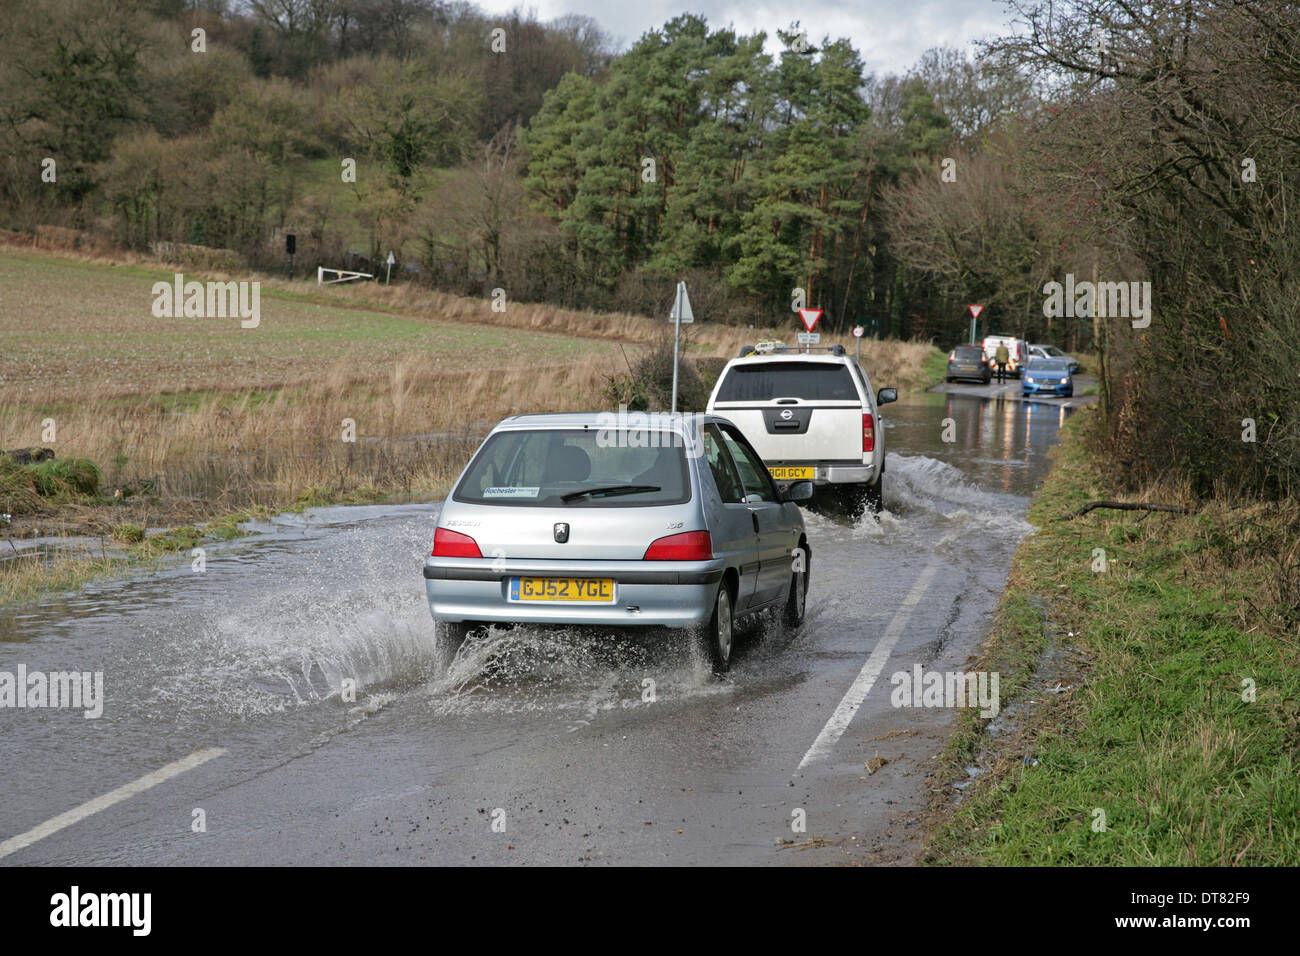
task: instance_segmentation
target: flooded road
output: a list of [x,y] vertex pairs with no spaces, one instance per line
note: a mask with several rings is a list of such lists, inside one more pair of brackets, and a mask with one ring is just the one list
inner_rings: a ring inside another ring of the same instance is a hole
[[[983,634],[1018,541],[1032,530],[1023,515],[1067,407],[944,392],[886,406],[887,459],[884,513],[852,523],[834,515],[806,513],[813,558],[808,619],[794,635],[761,621],[741,637],[729,678],[717,681],[671,632],[625,636],[528,629],[493,631],[449,662],[438,658],[420,570],[433,538],[437,505],[321,508],[256,526],[257,535],[209,547],[201,574],[186,559],[167,571],[98,584],[40,605],[0,612],[0,672],[103,672],[103,715],[88,719],[81,708],[0,708],[0,864],[666,863],[795,864],[908,861],[915,849],[927,762],[942,746],[952,709],[892,707],[890,674],[912,669],[959,671]],[[200,751],[203,757],[159,776],[155,772]],[[856,702],[872,667],[879,674]]]

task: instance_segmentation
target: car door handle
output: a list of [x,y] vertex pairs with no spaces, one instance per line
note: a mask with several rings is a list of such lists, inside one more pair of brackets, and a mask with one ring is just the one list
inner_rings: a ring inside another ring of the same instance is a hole
[[756,534],[760,531],[758,515],[756,511],[751,511],[751,516],[753,527]]

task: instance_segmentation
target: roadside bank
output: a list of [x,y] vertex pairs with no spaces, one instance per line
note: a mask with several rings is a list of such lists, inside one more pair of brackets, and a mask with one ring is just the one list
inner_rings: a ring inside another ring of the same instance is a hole
[[[1152,487],[1140,496],[1117,493],[1087,440],[1097,414],[1083,409],[1063,428],[1052,466],[1027,516],[1039,531],[1020,544],[989,635],[967,670],[999,673],[1002,711],[992,720],[961,710],[931,780],[927,847],[919,861],[931,864],[1211,865],[1296,865],[1300,857],[1300,503],[1199,503],[1178,486]],[[1192,509],[1190,514],[1099,509],[1066,520],[1065,515],[1099,499],[1167,503]]]

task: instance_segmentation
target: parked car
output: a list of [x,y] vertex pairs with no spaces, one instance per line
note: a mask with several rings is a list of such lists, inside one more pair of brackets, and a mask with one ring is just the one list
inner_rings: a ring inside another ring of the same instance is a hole
[[898,399],[894,387],[874,391],[864,368],[840,346],[804,351],[789,350],[777,343],[761,343],[756,348],[748,348],[724,367],[707,403],[707,412],[723,415],[739,426],[758,452],[778,486],[783,489],[798,481],[811,481],[818,495],[838,495],[851,516],[857,517],[867,508],[877,512],[882,508],[885,441],[878,406]]
[[1068,397],[1073,395],[1073,376],[1066,360],[1034,358],[1030,361],[1024,372],[1022,380],[1022,396],[1027,397],[1033,394],[1049,393]]
[[949,354],[945,381],[949,383],[959,380],[977,380],[987,385],[991,382],[992,372],[990,361],[979,345],[956,346]]
[[983,352],[992,367],[999,344],[1006,345],[1009,355],[1007,372],[1018,378],[1029,357],[1029,345],[1026,340],[1004,335],[991,335],[984,338],[982,342]]
[[1076,374],[1081,370],[1081,365],[1076,359],[1054,346],[1042,344],[1029,344],[1029,358],[1058,359],[1066,361],[1069,365],[1072,374]]
[[798,501],[812,496],[812,482],[800,481],[780,490],[739,428],[719,416],[574,413],[514,416],[498,423],[468,464],[439,513],[433,548],[424,566],[428,603],[445,651],[456,649],[472,629],[486,623],[686,628],[707,652],[716,670],[728,669],[736,618],[776,608],[792,628],[803,621],[812,558]]

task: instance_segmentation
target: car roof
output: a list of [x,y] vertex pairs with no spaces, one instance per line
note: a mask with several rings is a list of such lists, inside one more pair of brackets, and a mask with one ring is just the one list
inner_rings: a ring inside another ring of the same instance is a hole
[[569,412],[531,413],[510,416],[498,423],[493,430],[510,429],[542,429],[596,427],[600,428],[619,427],[626,424],[638,427],[678,427],[700,415],[704,422],[720,422],[730,424],[729,420],[722,416],[690,412],[651,411],[647,412],[606,410]]
[[824,363],[829,364],[844,364],[853,358],[848,355],[837,355],[830,353],[806,353],[793,348],[785,350],[771,352],[755,353],[731,359],[728,364],[754,364],[771,361],[789,361],[793,360]]

